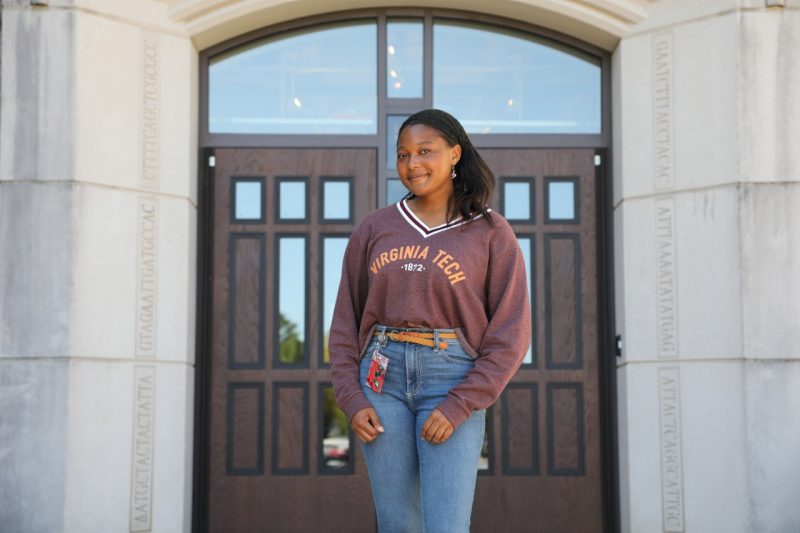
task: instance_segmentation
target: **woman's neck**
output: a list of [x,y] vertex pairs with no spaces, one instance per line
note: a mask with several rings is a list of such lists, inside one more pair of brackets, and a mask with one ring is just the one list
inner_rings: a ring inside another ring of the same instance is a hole
[[409,206],[416,216],[420,219],[429,227],[435,227],[446,223],[448,214],[448,202],[439,200],[438,201],[425,197],[415,197],[407,201]]

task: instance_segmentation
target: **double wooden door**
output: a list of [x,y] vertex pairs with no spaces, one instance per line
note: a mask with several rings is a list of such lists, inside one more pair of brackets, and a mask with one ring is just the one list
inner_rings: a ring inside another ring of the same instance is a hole
[[[375,150],[369,149],[216,149],[215,167],[206,186],[210,202],[208,349],[206,388],[208,410],[205,460],[207,474],[200,497],[206,514],[201,528],[210,531],[342,532],[375,531],[375,521],[365,463],[344,417],[334,403],[325,343],[347,238],[361,219],[377,206]],[[534,338],[524,364],[500,399],[490,410],[473,515],[473,531],[603,532],[604,515],[600,380],[598,343],[597,196],[593,149],[527,150],[482,150],[499,183],[494,206],[511,220],[528,263]]]

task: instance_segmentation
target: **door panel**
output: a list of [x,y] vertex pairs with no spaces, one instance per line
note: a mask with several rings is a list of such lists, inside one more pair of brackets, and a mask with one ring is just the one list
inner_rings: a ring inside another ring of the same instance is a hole
[[323,265],[325,250],[341,248],[357,222],[375,207],[375,150],[261,149],[251,150],[217,149],[213,188],[214,212],[211,318],[210,440],[208,512],[210,531],[343,531],[375,531],[375,524],[366,466],[333,404],[321,309],[336,291],[342,259],[331,251],[336,266]]
[[494,205],[501,213],[508,211],[518,238],[529,239],[533,343],[532,352],[492,410],[494,415],[487,431],[495,452],[489,459],[491,468],[479,476],[473,513],[473,532],[584,532],[603,531],[603,516],[598,347],[596,236],[596,183],[593,150],[481,150],[482,155],[499,182]]

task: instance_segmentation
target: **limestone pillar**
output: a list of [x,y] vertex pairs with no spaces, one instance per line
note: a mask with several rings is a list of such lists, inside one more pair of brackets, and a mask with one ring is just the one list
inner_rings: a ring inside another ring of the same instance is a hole
[[155,1],[117,2],[95,0],[5,1],[3,6],[2,105],[0,112],[0,413],[0,523],[4,531],[145,531],[164,532],[189,531],[191,510],[194,386],[197,187],[196,76],[197,54],[189,38],[166,16],[167,5]]
[[648,17],[623,38],[613,56],[614,100],[616,295],[618,329],[623,336],[623,357],[618,360],[618,393],[622,531],[713,532],[795,531],[800,521],[797,451],[800,447],[800,221],[800,109],[797,93],[800,82],[800,3],[746,0],[683,2],[662,0],[648,5]]

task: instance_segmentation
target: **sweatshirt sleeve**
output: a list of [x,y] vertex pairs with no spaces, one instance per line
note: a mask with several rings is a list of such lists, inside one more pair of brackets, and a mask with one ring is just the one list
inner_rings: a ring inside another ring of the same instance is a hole
[[328,342],[331,371],[331,380],[337,402],[349,419],[358,411],[371,406],[361,389],[359,381],[359,364],[360,360],[359,329],[368,289],[366,238],[359,227],[351,236],[345,251],[339,288],[335,304]]
[[486,408],[494,403],[521,364],[531,342],[531,313],[528,292],[528,284],[524,258],[512,229],[504,219],[496,221],[498,236],[491,240],[489,263],[486,282],[488,325],[483,337],[474,366],[463,381],[451,390],[438,408],[456,428],[471,415],[472,411]]

